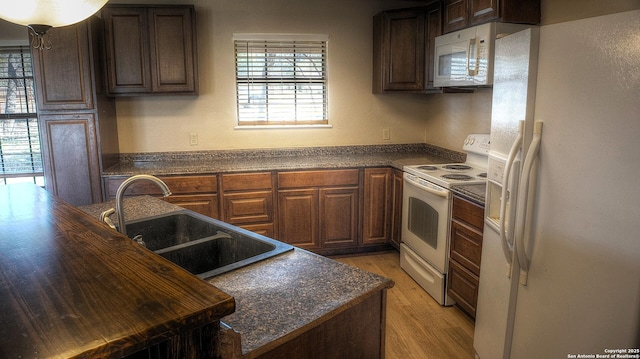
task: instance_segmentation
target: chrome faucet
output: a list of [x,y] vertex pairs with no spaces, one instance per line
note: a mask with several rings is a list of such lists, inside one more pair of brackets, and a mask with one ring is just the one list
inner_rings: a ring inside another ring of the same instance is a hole
[[130,177],[120,184],[116,193],[116,206],[115,210],[117,214],[118,225],[118,229],[122,234],[127,235],[126,231],[125,218],[124,207],[123,202],[124,194],[127,188],[133,183],[142,180],[147,180],[152,182],[156,184],[163,192],[164,198],[172,194],[165,182],[156,177],[149,175],[136,175],[131,177]]

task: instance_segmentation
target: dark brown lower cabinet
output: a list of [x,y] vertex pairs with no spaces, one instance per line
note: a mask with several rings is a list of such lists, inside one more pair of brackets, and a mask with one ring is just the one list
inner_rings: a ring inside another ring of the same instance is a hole
[[39,116],[42,144],[43,158],[46,186],[49,191],[75,205],[88,205],[102,201],[100,160],[98,156],[98,145],[97,141],[94,116],[90,113],[82,113],[78,114],[48,114]]
[[278,234],[276,239],[306,249],[323,254],[331,254],[346,248],[355,249],[358,245],[360,172],[357,168],[356,169],[330,170],[283,172],[278,173]]
[[401,239],[402,210],[403,192],[403,171],[394,168],[392,172],[391,209],[391,235],[390,242],[392,246],[399,250]]
[[458,196],[453,197],[452,211],[449,271],[447,278],[447,294],[455,301],[457,306],[475,319],[480,274],[481,256],[483,237],[484,220],[484,207]]
[[256,233],[273,238],[275,234],[275,226],[274,221],[275,213],[274,202],[273,179],[274,175],[270,172],[251,172],[249,173],[242,173],[224,174],[220,176],[222,184],[223,220],[227,222]]
[[384,358],[385,348],[386,317],[386,308],[387,288],[375,292],[367,297],[355,300],[306,326],[294,335],[287,335],[276,340],[243,356],[241,350],[241,335],[229,328],[222,329],[218,341],[223,350],[219,351],[222,358],[233,359],[247,358],[270,359],[351,358],[379,359]]
[[364,203],[363,208],[363,230],[362,241],[363,245],[382,244],[389,243],[391,235],[391,222],[392,218],[391,213],[391,202],[392,198],[391,193],[392,186],[391,168],[386,167],[384,168],[368,168],[364,169],[364,183],[363,188],[364,192],[363,199]]
[[162,342],[151,346],[123,358],[127,359],[217,359],[222,358],[222,353],[218,341],[220,335],[221,329],[219,320],[207,325],[181,333]]
[[[402,208],[402,172],[388,167],[371,168],[269,172],[233,173],[202,175],[158,176],[168,185],[173,195],[164,199],[174,204],[310,251],[325,255],[344,254],[391,249],[392,238],[399,242],[400,217]],[[160,190],[151,182],[142,181],[131,184],[125,195],[144,195],[161,196]],[[104,179],[105,195],[107,199],[114,199],[118,188],[127,176],[114,176]]]
[[[157,176],[166,183],[173,195],[165,198],[166,201],[201,214],[217,219],[221,219],[219,201],[217,192],[218,182],[216,175],[187,175],[183,176]],[[127,189],[124,195],[144,195],[161,196],[161,190],[154,184],[147,181],[141,181],[132,183]],[[105,178],[105,195],[107,199],[111,199],[115,198],[119,186],[128,177],[122,176]]]
[[331,248],[354,247],[358,244],[357,236],[358,224],[358,187],[333,188],[324,188],[319,190],[319,215],[320,243],[323,248]]
[[316,250],[320,248],[319,233],[318,234],[319,218],[318,212],[319,194],[316,189],[297,189],[293,190],[282,190],[278,191],[278,207],[279,211],[278,224],[278,234],[277,239],[295,246],[309,250]]

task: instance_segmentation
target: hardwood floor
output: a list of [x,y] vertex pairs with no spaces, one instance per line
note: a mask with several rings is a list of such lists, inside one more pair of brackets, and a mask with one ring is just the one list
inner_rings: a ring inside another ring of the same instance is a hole
[[472,344],[474,325],[472,320],[455,307],[442,307],[432,298],[409,276],[400,268],[398,251],[349,257],[339,257],[334,259],[389,278],[395,281],[395,286],[388,291],[387,302],[386,351],[386,359],[407,359],[411,358],[420,359],[470,359],[474,357]]

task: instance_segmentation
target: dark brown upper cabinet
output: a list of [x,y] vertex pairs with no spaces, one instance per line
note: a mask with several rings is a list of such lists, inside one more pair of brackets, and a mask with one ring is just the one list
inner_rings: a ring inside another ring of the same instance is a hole
[[422,93],[439,92],[439,89],[433,87],[433,65],[435,37],[441,34],[442,14],[440,1],[431,5],[423,7],[384,11],[374,16],[373,55],[373,93]]
[[102,25],[98,18],[93,17],[85,21],[73,25],[50,29],[48,33],[52,42],[52,48],[48,50],[32,50],[33,66],[37,100],[38,115],[46,188],[50,192],[62,198],[73,205],[86,205],[103,201],[101,178],[102,169],[109,167],[118,160],[118,141],[115,105],[114,99],[106,96],[103,90],[102,68],[99,64],[99,50],[102,39]]
[[65,110],[89,110],[94,108],[93,82],[91,76],[91,59],[90,54],[88,24],[53,29],[48,33],[52,40],[52,46],[51,51],[32,51],[36,83],[37,108],[39,112]]
[[123,96],[157,94],[198,94],[195,13],[194,6],[175,6],[115,5],[105,7],[102,12],[105,28],[105,50],[107,74],[107,90],[110,95]]
[[514,23],[535,24],[539,24],[541,16],[540,0],[444,0],[444,17],[443,32],[446,33],[462,29],[468,27],[491,21],[497,21]]

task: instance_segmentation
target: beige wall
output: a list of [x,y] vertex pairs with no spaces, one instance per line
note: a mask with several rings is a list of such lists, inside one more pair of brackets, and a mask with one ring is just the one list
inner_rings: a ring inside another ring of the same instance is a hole
[[[427,102],[427,112],[425,142],[456,150],[460,149],[466,135],[470,133],[488,133],[490,129],[491,105],[491,90],[480,90],[472,94],[446,94],[430,96]],[[640,0],[541,0],[543,25],[620,12],[640,8]]]
[[[393,0],[309,0],[303,1],[281,0],[260,1],[242,0],[111,0],[112,3],[194,3],[197,11],[200,96],[185,96],[121,98],[117,100],[120,152],[143,152],[342,145],[426,142],[455,150],[459,149],[467,133],[487,133],[490,127],[491,90],[483,89],[471,94],[405,95],[372,95],[371,87],[372,16],[380,10],[411,6],[419,3]],[[232,36],[234,32],[317,33],[329,35],[329,106],[331,129],[235,130],[235,104]],[[553,23],[640,8],[640,0],[542,0],[543,24]],[[0,20],[0,45],[26,41],[25,29]],[[199,134],[199,146],[189,146],[189,135],[192,131]],[[391,141],[382,141],[382,128],[390,128]]]
[[[427,97],[416,95],[372,95],[371,90],[372,56],[372,16],[380,10],[403,6],[411,6],[411,2],[359,0],[309,0],[301,1],[279,0],[262,1],[240,0],[185,0],[184,3],[195,3],[197,12],[200,94],[196,97],[142,97],[117,99],[117,106],[120,148],[121,152],[186,151],[195,150],[347,145],[356,144],[403,143],[424,142]],[[305,33],[329,35],[329,121],[332,128],[264,130],[234,130],[236,120],[234,63],[232,34],[241,32],[254,33]],[[190,132],[198,133],[199,146],[189,146]],[[382,141],[382,128],[390,128],[391,141]]]
[[442,147],[459,151],[467,134],[474,133],[489,133],[490,129],[492,89],[479,89],[472,93],[460,93],[442,94],[435,96],[430,96],[427,102],[428,109],[427,114],[425,142]]
[[636,9],[640,9],[640,0],[542,0],[542,25],[546,25],[580,19],[627,11]]

